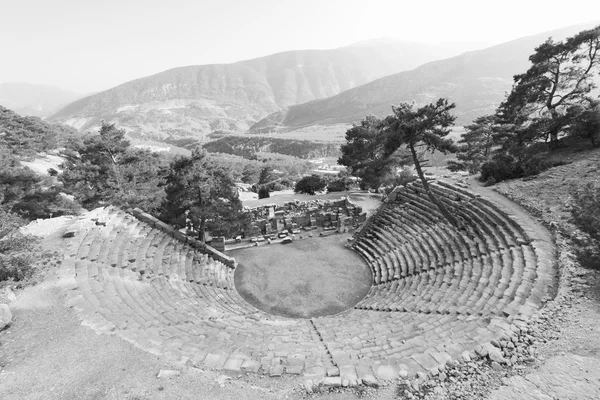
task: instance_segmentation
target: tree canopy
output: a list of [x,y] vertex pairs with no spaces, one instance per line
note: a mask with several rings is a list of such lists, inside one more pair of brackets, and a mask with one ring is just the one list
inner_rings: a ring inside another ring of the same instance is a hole
[[304,194],[315,195],[316,192],[324,190],[328,183],[318,175],[312,173],[312,175],[304,177],[297,182],[294,189],[294,193],[300,193]]
[[472,173],[478,172],[482,164],[491,158],[492,149],[495,144],[494,140],[496,119],[494,115],[485,115],[474,120],[472,124],[465,126],[465,133],[462,135],[457,144],[457,154],[458,162],[452,161],[447,162],[450,170],[466,170]]
[[103,122],[98,134],[91,134],[85,137],[82,143],[71,146],[69,150],[65,152],[66,160],[63,166],[64,170],[60,177],[66,190],[73,195],[85,207],[94,207],[103,202],[129,207],[139,207],[151,212],[157,210],[164,197],[163,191],[157,188],[163,183],[166,172],[166,161],[163,156],[146,150],[132,149],[126,139],[124,130],[116,128],[114,124],[108,124]]
[[563,41],[554,42],[551,38],[536,48],[534,52],[529,58],[532,64],[526,72],[514,76],[514,86],[504,102],[500,105],[497,114],[502,123],[514,125],[514,135],[520,135],[529,140],[549,136],[552,142],[556,142],[559,132],[570,123],[566,111],[571,106],[584,103],[587,96],[595,86],[593,79],[599,68],[600,58],[600,26],[593,29],[583,31]]
[[0,106],[0,141],[3,141],[13,154],[17,154],[23,156],[27,156],[64,146],[68,143],[77,141],[79,136],[78,132],[74,129],[64,125],[48,123],[37,117],[27,116],[22,116],[10,110]]
[[377,182],[378,176],[389,173],[396,166],[400,152],[403,148],[408,150],[416,170],[431,201],[436,204],[442,213],[453,225],[458,226],[458,222],[435,197],[430,189],[422,169],[422,162],[418,157],[417,147],[423,147],[429,151],[454,152],[456,147],[453,141],[447,137],[456,117],[449,112],[456,106],[445,99],[441,98],[434,102],[415,109],[414,105],[409,103],[402,103],[392,107],[393,113],[382,120],[371,116],[364,119],[360,125],[356,125],[346,133],[346,144],[341,146],[342,155],[338,161],[341,165],[346,165],[354,176]]
[[187,218],[191,224],[191,228],[198,232],[199,237],[204,240],[204,230],[210,230],[214,233],[226,235],[242,228],[243,222],[240,215],[242,207],[237,191],[228,171],[208,157],[206,152],[200,148],[193,150],[191,157],[179,157],[172,162],[166,180],[166,197],[162,207],[163,213],[163,218],[176,226],[185,227]]
[[346,142],[341,145],[341,155],[338,159],[338,164],[346,166],[350,174],[361,179],[363,187],[378,188],[393,172],[393,163],[390,157],[385,158],[383,148],[385,141],[385,133],[383,129],[383,120],[373,115],[368,115],[358,124],[356,124],[346,132],[345,137]]

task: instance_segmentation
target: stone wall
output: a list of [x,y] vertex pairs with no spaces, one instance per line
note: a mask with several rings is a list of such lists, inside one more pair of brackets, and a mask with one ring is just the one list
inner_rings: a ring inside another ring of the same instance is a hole
[[226,255],[210,246],[183,233],[175,229],[169,225],[159,220],[153,216],[144,212],[144,211],[138,208],[131,210],[132,215],[141,221],[146,223],[153,227],[162,231],[176,239],[191,246],[214,259],[223,263],[231,268],[236,268],[237,264],[235,258]]
[[251,231],[246,233],[247,236],[255,236],[274,233],[295,228],[312,227],[338,227],[342,219],[351,221],[350,225],[355,226],[365,221],[366,216],[361,207],[355,205],[345,197],[338,200],[322,200],[318,199],[305,201],[292,201],[278,205],[274,204],[245,209],[246,213],[250,215],[250,220],[252,224]]

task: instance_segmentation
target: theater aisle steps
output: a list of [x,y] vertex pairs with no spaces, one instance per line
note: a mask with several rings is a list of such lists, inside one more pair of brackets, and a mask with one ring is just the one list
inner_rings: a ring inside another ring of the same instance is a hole
[[318,383],[328,372],[345,385],[373,384],[377,378],[387,380],[406,373],[431,372],[447,361],[503,335],[512,335],[511,328],[527,320],[551,294],[555,268],[550,249],[541,245],[524,221],[518,221],[498,206],[463,189],[441,182],[431,183],[436,194],[461,221],[463,229],[457,229],[446,222],[418,183],[396,189],[357,235],[352,246],[365,260],[372,272],[373,284],[368,295],[353,308],[336,315],[309,319],[291,319],[270,315],[256,309],[240,297],[233,284],[233,269],[116,208],[101,208],[83,215],[69,229],[75,236],[65,240],[65,256],[60,273],[68,304],[78,313],[84,324],[99,333],[114,334],[151,353],[200,367],[262,373],[276,376],[285,373],[301,375]]

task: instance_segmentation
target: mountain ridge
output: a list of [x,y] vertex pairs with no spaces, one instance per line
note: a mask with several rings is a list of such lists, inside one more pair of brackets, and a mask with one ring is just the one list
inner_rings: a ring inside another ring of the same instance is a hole
[[153,139],[169,136],[175,137],[202,136],[213,131],[234,132],[243,132],[260,119],[285,107],[331,96],[390,73],[412,68],[421,63],[436,58],[441,52],[429,46],[422,46],[397,41],[374,46],[344,47],[328,50],[293,50],[233,63],[177,67],[152,75],[127,82],[103,92],[86,97],[67,105],[53,115],[51,120],[68,124],[82,130],[97,126],[102,119],[118,124],[127,130],[132,137],[147,137]]
[[81,94],[51,85],[27,83],[25,82],[6,82],[0,84],[0,104],[15,111],[23,115],[42,117],[46,117],[51,115],[63,106],[81,97]]
[[268,116],[251,127],[251,132],[279,129],[293,129],[316,125],[348,124],[356,122],[369,114],[384,116],[391,112],[391,105],[403,102],[414,102],[419,105],[434,101],[440,97],[446,97],[457,104],[455,112],[459,126],[468,123],[480,115],[492,113],[512,86],[514,75],[525,71],[529,65],[528,56],[533,53],[534,48],[551,36],[555,39],[563,39],[595,24],[582,24],[558,29],[524,37],[479,50],[470,51],[451,58],[426,63],[414,69],[386,76],[331,97],[289,107]]

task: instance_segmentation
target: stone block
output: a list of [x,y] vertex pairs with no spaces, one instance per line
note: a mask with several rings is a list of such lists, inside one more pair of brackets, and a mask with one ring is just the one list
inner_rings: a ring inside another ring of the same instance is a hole
[[348,383],[347,387],[348,386],[355,387],[358,383],[358,377],[356,369],[353,364],[346,364],[348,365],[343,365],[339,367],[340,371],[340,376],[343,384],[347,379]]
[[303,366],[306,358],[304,354],[300,354],[296,353],[298,354],[291,354],[287,356],[287,361],[288,365],[299,365]]
[[222,369],[226,361],[226,356],[218,354],[215,354],[209,353],[204,360],[204,364],[207,368],[218,369]]
[[271,365],[269,372],[269,375],[272,377],[281,377],[284,371],[284,366],[281,364],[274,364],[276,365]]
[[312,366],[307,365],[304,370],[304,374],[303,374],[305,378],[310,379],[316,382],[320,381],[321,380],[325,377],[326,372],[324,367],[319,365],[310,365]]
[[439,363],[430,355],[425,353],[426,354],[415,354],[411,356],[412,359],[420,365],[423,369],[428,370],[434,367],[437,367]]
[[302,373],[303,367],[302,365],[287,365],[285,369],[286,373],[290,374],[299,375]]
[[223,367],[224,370],[239,371],[240,371],[242,365],[245,359],[237,356],[230,356],[226,361]]
[[245,372],[257,373],[260,368],[260,363],[254,360],[249,359],[245,359],[241,365],[241,370]]
[[340,377],[327,377],[323,379],[322,386],[327,389],[334,388],[338,388],[342,386],[342,382]]
[[169,378],[176,377],[180,375],[180,371],[170,370],[160,370],[157,376],[157,378],[161,378],[161,379],[165,378]]

